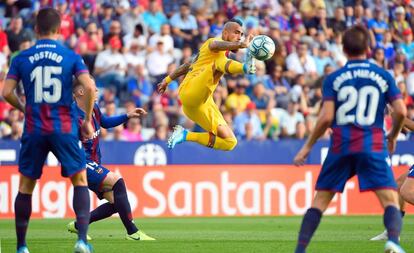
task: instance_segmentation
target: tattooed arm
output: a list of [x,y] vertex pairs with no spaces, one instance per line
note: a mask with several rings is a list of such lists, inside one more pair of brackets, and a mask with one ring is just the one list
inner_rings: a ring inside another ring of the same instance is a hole
[[163,94],[168,86],[169,83],[174,80],[183,75],[187,74],[190,69],[190,67],[192,63],[185,63],[181,65],[169,75],[165,78],[158,84],[157,85],[157,89],[158,93]]
[[212,41],[209,45],[209,50],[217,52],[217,51],[236,50],[242,48],[247,48],[249,44],[253,37],[253,35],[250,35],[246,37],[246,38],[243,42],[241,41],[236,42],[222,41],[216,40]]

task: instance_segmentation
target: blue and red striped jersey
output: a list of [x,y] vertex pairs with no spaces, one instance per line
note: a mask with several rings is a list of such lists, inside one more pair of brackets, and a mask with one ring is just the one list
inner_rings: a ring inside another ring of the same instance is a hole
[[[86,160],[95,162],[99,164],[101,163],[101,155],[99,141],[100,129],[102,127],[106,129],[111,128],[117,126],[126,122],[128,118],[127,114],[116,116],[109,117],[102,114],[97,104],[95,104],[93,110],[92,117],[93,121],[94,133],[92,138],[87,140],[83,140],[82,142],[85,152],[86,156]],[[85,116],[85,112],[74,103],[76,107],[79,116],[78,121],[78,126],[80,127],[83,121]],[[79,131],[79,138],[82,139],[81,133]]]
[[78,135],[77,112],[73,104],[72,91],[73,77],[88,71],[81,57],[54,40],[45,39],[43,40],[38,40],[36,44],[30,48],[21,52],[13,59],[8,73],[7,78],[22,82],[26,98],[26,106],[24,134],[45,134],[62,133]]
[[384,116],[386,109],[386,105],[397,99],[402,97],[393,77],[384,69],[366,60],[351,60],[343,67],[329,75],[325,80],[323,86],[323,99],[334,101],[335,105],[335,117],[331,126],[333,131],[330,152],[341,154],[354,153],[365,153],[376,152],[387,153],[384,126]]

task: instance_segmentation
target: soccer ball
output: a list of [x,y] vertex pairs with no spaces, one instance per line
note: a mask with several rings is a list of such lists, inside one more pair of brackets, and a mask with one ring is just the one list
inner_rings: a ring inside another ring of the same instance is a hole
[[264,61],[269,59],[273,56],[275,49],[275,45],[272,39],[269,37],[265,35],[259,35],[254,37],[250,44],[249,49],[250,53],[258,60]]

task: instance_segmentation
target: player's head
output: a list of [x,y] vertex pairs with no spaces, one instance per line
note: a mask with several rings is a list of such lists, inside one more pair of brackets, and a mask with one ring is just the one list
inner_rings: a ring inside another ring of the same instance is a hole
[[36,19],[36,28],[35,28],[38,35],[43,36],[55,35],[59,33],[61,22],[61,20],[60,15],[56,9],[50,8],[44,8],[39,11],[37,16]]
[[359,57],[364,56],[368,53],[369,47],[369,35],[367,30],[363,26],[357,25],[352,27],[345,31],[342,41],[343,47],[343,49],[346,55],[350,57]]
[[241,40],[242,36],[244,35],[243,28],[243,24],[241,20],[237,19],[233,18],[235,19],[231,19],[224,24],[222,35],[222,39],[225,41],[233,42],[237,42]]
[[[76,77],[73,82],[73,96],[75,99],[77,103],[81,100],[82,100],[83,96],[85,95],[85,91],[84,87],[81,83]],[[97,93],[98,93],[98,89],[96,87],[95,94],[95,100],[98,98]],[[94,79],[91,75],[90,77],[94,82]]]

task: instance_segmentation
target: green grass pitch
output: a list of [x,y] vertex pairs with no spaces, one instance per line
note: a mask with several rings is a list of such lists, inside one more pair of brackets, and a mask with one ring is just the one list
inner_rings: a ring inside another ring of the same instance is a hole
[[[301,217],[234,217],[230,218],[155,218],[135,219],[136,224],[149,235],[156,237],[158,241],[125,241],[125,232],[119,218],[112,218],[92,224],[88,233],[93,237],[92,244],[96,252],[113,252],[117,253],[130,252],[220,252],[293,252],[301,219]],[[383,252],[384,242],[370,242],[369,238],[383,231],[382,216],[345,216],[339,217],[325,216],[309,247],[308,252],[326,253],[355,252],[362,253]],[[32,219],[28,234],[28,245],[31,253],[49,253],[71,252],[76,238],[75,234],[69,234],[66,230],[66,224],[71,220],[53,219]],[[1,253],[15,252],[14,220],[0,220]],[[405,216],[404,221],[403,232],[401,236],[402,244],[407,252],[414,252],[414,216]]]

